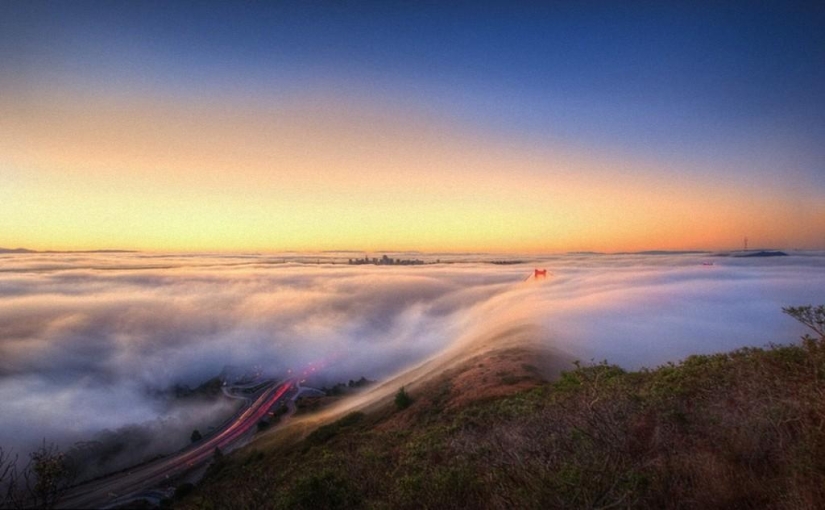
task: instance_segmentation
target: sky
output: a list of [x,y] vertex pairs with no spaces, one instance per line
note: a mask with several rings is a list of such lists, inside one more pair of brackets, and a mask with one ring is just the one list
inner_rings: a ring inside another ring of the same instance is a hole
[[751,247],[825,250],[825,4],[813,2],[513,2],[263,2],[53,2],[12,0],[0,3],[0,246],[47,250],[122,249],[165,251],[393,250],[518,252],[623,251],[654,249],[739,249],[747,236]]
[[[479,258],[458,263],[415,266],[332,265],[333,255],[310,265],[299,256],[112,253],[0,254],[0,402],[0,448],[25,456],[47,439],[67,451],[77,442],[128,443],[114,454],[105,471],[185,446],[193,429],[204,430],[226,418],[232,411],[231,401],[171,401],[162,391],[178,383],[194,387],[221,373],[228,365],[237,371],[262,370],[265,376],[280,379],[311,365],[320,369],[308,384],[320,387],[363,377],[383,382],[433,357],[472,356],[481,348],[500,348],[512,341],[549,349],[563,367],[571,368],[573,360],[607,360],[628,369],[652,367],[692,355],[795,342],[809,330],[782,312],[782,307],[821,303],[825,279],[825,253],[765,258],[716,257],[705,254],[669,255],[562,255],[539,257],[518,265],[493,265]],[[546,280],[527,280],[536,266],[548,269]],[[529,331],[528,339],[512,332]]]

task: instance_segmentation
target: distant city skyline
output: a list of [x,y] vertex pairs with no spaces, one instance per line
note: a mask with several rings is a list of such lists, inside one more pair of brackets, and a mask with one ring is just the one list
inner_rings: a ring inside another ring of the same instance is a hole
[[553,2],[545,5],[487,2],[447,5],[414,2],[305,3],[33,1],[0,3],[0,247],[42,250],[250,251],[325,250],[527,253],[742,249],[745,237],[752,248],[825,249],[825,5],[808,2],[610,3]]

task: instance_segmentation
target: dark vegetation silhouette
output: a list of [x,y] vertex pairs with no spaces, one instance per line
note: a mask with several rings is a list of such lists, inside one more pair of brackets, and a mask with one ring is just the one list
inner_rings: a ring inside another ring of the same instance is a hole
[[[817,334],[821,340],[825,335],[825,304],[815,307],[811,305],[806,306],[788,307],[782,309],[784,313],[794,318]],[[808,335],[804,335],[803,340],[813,339]]]
[[69,458],[59,450],[57,446],[44,440],[41,447],[29,454],[28,462],[22,467],[18,464],[20,457],[0,449],[0,508],[54,508],[61,498],[71,486],[75,479],[75,470]]
[[394,401],[398,409],[405,409],[410,406],[413,402],[412,397],[408,394],[403,386],[398,390],[395,396]]

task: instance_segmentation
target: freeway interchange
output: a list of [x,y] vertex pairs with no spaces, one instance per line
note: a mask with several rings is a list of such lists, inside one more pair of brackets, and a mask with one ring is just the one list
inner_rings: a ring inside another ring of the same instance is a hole
[[212,459],[216,448],[226,451],[242,446],[254,432],[258,424],[272,408],[295,397],[300,391],[300,387],[296,379],[288,379],[277,383],[273,381],[261,385],[256,394],[249,398],[246,405],[231,419],[209,436],[171,455],[136,467],[126,472],[121,472],[75,486],[66,493],[58,505],[59,508],[102,508],[115,506],[136,498],[143,491],[157,487],[169,480],[206,464]]

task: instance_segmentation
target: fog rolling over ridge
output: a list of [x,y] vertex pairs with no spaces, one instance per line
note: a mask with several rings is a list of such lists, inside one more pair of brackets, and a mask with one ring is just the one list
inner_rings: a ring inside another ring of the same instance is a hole
[[[319,361],[328,381],[344,381],[362,376],[382,380],[476,335],[505,327],[534,331],[538,341],[583,360],[604,358],[630,368],[655,365],[691,354],[796,340],[804,328],[780,312],[782,306],[825,302],[825,255],[810,252],[771,259],[739,259],[692,255],[551,256],[515,265],[491,265],[483,257],[463,256],[461,263],[403,267],[333,264],[334,256],[230,256],[139,254],[17,254],[0,256],[0,445],[25,454],[45,438],[66,447],[128,426],[142,452],[167,451],[215,416],[230,410],[222,403],[191,401],[182,406],[156,392],[175,384],[196,385],[220,373],[225,366],[258,367],[275,376]],[[536,266],[549,269],[547,280],[524,280]]]

